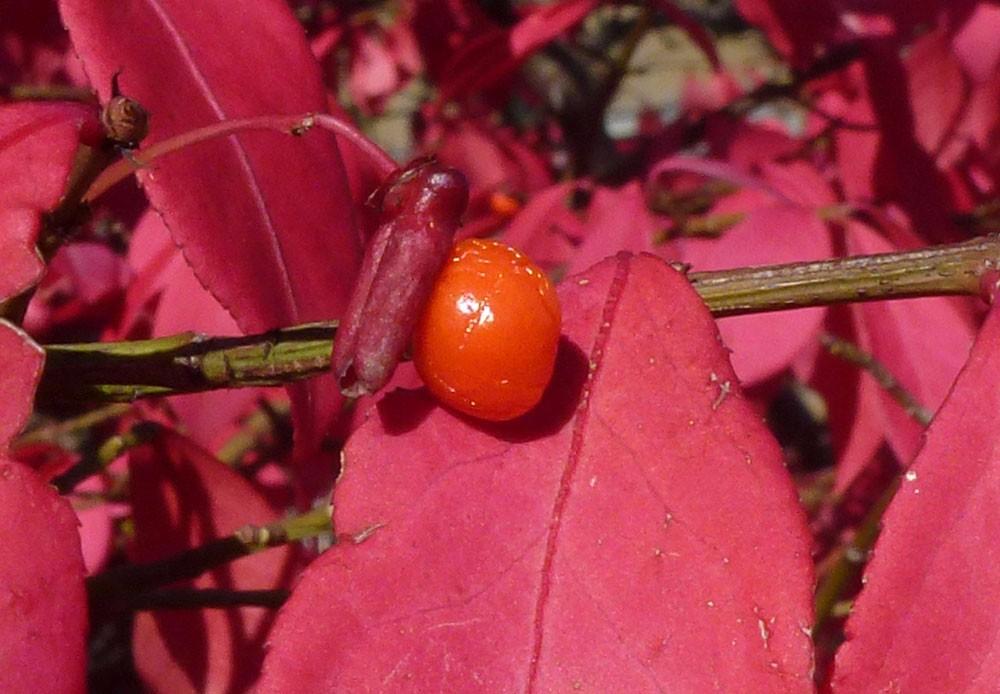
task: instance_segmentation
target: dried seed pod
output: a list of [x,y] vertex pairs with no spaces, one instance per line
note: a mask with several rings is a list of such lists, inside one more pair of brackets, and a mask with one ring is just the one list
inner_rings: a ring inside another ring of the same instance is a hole
[[148,133],[148,113],[139,102],[121,93],[118,80],[120,75],[116,72],[112,78],[112,97],[105,106],[101,113],[101,120],[107,139],[113,144],[125,149],[135,149]]
[[380,211],[380,224],[367,246],[356,287],[337,335],[333,356],[333,366],[344,394],[354,397],[377,391],[388,381],[408,345],[422,308],[447,257],[468,201],[468,183],[459,171],[443,166],[433,159],[423,158],[414,161],[391,175],[368,202]]

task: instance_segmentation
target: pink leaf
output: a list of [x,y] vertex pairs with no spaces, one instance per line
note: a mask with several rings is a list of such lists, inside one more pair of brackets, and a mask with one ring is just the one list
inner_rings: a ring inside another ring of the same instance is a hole
[[81,137],[91,142],[99,129],[93,108],[77,104],[49,103],[20,103],[11,105],[0,105],[0,301],[22,291],[35,283],[41,274],[43,265],[35,246],[41,223],[41,214],[55,206],[62,195]]
[[25,425],[32,411],[36,386],[41,375],[44,359],[44,351],[23,332],[5,320],[0,319],[0,355],[2,355],[3,374],[0,378],[0,455],[6,451],[8,443]]
[[324,554],[307,570],[275,626],[260,688],[261,692],[406,689],[416,691],[665,691],[810,691],[810,558],[803,522],[776,445],[740,392],[709,314],[682,276],[654,257],[621,255],[563,283],[564,343],[553,387],[540,409],[521,422],[489,427],[460,419],[435,406],[422,391],[399,391],[386,397],[349,442],[334,505],[336,527],[346,541]]
[[[132,453],[130,460],[132,506],[136,532],[132,555],[139,562],[153,561],[224,536],[249,523],[264,524],[277,520],[278,514],[249,482],[199,447],[175,433],[167,433],[152,446]],[[163,611],[138,613],[134,626],[133,645],[137,670],[152,690],[174,692],[241,691],[251,684],[259,669],[264,639],[273,615],[258,608],[231,609]],[[287,580],[294,555],[288,546],[240,559],[191,582],[196,588],[220,588],[240,590],[278,588]]]
[[[139,271],[140,282],[129,290],[134,292],[130,304],[146,303],[155,292],[159,297],[152,323],[152,336],[159,337],[191,330],[217,336],[238,335],[239,331],[234,319],[200,283],[175,247],[158,214],[150,209],[140,220],[130,243],[129,258]],[[170,405],[190,438],[206,448],[215,449],[233,435],[239,416],[246,413],[268,390],[261,388],[241,388],[182,395],[171,398]],[[171,259],[165,263],[159,260],[162,254],[172,251]]]
[[995,40],[1000,31],[1000,7],[980,1],[976,6],[971,15],[965,23],[955,34],[952,39],[952,50],[966,73],[977,82],[986,82],[995,76],[1000,65],[1000,43]]
[[884,520],[884,528],[867,573],[867,581],[847,626],[849,639],[838,654],[833,689],[840,692],[903,691],[954,692],[993,692],[1000,681],[1000,653],[995,644],[1000,625],[1000,573],[995,569],[1000,555],[1000,462],[998,432],[1000,405],[1000,348],[1000,314],[995,307],[984,325],[956,385],[930,427],[924,447],[906,474]]
[[83,563],[75,515],[67,503],[33,472],[19,463],[0,458],[0,690],[14,694],[41,692],[83,692],[85,687],[87,616]]
[[654,238],[665,225],[649,210],[643,189],[638,181],[631,181],[618,189],[595,187],[587,213],[587,219],[583,229],[585,236],[582,243],[570,259],[568,272],[576,273],[620,251],[641,252],[652,252],[654,248]]
[[[775,203],[772,197],[756,191],[742,191],[726,198],[713,208],[713,214],[744,213],[742,220],[717,240],[679,239],[674,245],[683,261],[690,264],[692,271],[700,271],[804,261],[828,258],[834,253],[829,231],[814,209]],[[734,368],[744,383],[756,383],[771,377],[788,367],[794,358],[817,338],[826,309],[811,308],[760,315],[731,317],[720,321],[719,326],[724,341],[731,350]],[[789,189],[789,193],[799,197],[807,194]],[[799,169],[799,177],[805,178]]]
[[[974,336],[974,331],[967,308],[960,299],[947,297],[931,297],[900,302],[870,302],[851,307],[859,324],[860,339],[880,362],[886,365],[894,376],[917,401],[931,412],[935,411],[944,399],[967,356]],[[883,391],[882,399],[887,439],[901,460],[908,461],[915,455],[921,441],[922,427]],[[853,254],[869,254],[899,250],[869,227],[856,223],[849,223],[847,231],[847,251]]]
[[532,196],[511,220],[503,234],[503,240],[523,252],[547,271],[566,264],[573,250],[572,241],[584,236],[583,226],[572,210],[568,208],[568,200],[576,186],[573,182],[556,183]]
[[563,0],[540,7],[524,18],[510,31],[509,42],[511,53],[516,58],[523,58],[536,50],[578,23],[598,5],[598,0]]
[[109,495],[111,485],[108,480],[98,475],[85,480],[76,487],[74,492],[79,495],[76,511],[78,521],[80,542],[86,573],[91,575],[103,569],[112,552],[115,535],[114,518],[127,514],[122,504],[114,504],[110,502],[94,503],[94,495]]
[[[803,354],[796,364],[796,374],[820,393],[826,402],[834,405],[829,408],[827,422],[837,461],[835,492],[841,495],[871,462],[884,441],[886,425],[880,386],[876,383],[871,375],[840,357],[830,354],[817,340],[814,349]],[[835,337],[855,343],[865,350],[871,349],[857,335],[856,317],[848,306],[833,306],[827,311],[824,329]]]
[[[246,333],[337,317],[346,304],[361,253],[344,169],[333,135],[317,132],[297,141],[276,133],[254,133],[209,142],[162,159],[139,175],[152,204],[159,210],[199,279],[219,300]],[[234,4],[226,1],[134,0],[125,11],[116,1],[62,0],[61,10],[75,47],[103,101],[109,97],[112,75],[121,70],[121,90],[140,101],[151,113],[148,145],[182,132],[230,118],[275,113],[325,112],[326,99],[318,68],[299,25],[284,2],[273,0]],[[300,453],[316,448],[341,401],[330,381],[315,380],[292,388]]]
[[443,103],[449,100],[489,86],[510,74],[535,51],[581,22],[598,4],[598,0],[560,0],[534,10],[509,30],[496,29],[484,31],[453,54],[444,71],[440,86],[439,102]]
[[933,152],[939,148],[953,129],[968,97],[968,88],[958,60],[953,55],[947,33],[939,30],[922,37],[911,46],[905,62],[914,121],[914,130],[917,141],[929,152]]
[[757,190],[772,195],[778,200],[790,203],[791,199],[777,188],[761,178],[749,175],[731,163],[709,159],[677,155],[664,158],[652,167],[648,175],[648,180],[653,181],[667,173],[679,171],[694,173],[728,182],[740,187]]

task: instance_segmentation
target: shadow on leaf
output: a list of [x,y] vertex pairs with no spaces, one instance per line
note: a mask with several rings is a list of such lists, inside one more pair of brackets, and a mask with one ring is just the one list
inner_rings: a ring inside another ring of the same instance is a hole
[[[525,415],[506,422],[487,422],[447,409],[449,413],[481,431],[510,442],[523,442],[550,435],[562,429],[575,413],[587,375],[587,357],[578,345],[563,336],[560,341],[553,377],[539,404]],[[401,435],[414,431],[434,410],[443,407],[433,399],[425,388],[413,389],[397,389],[383,397],[376,406],[386,434],[392,436]]]

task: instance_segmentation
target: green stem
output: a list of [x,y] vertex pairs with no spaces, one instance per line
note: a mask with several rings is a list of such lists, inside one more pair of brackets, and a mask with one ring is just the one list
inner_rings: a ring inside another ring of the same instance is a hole
[[931,411],[924,407],[899,381],[885,365],[853,343],[829,334],[824,334],[819,337],[821,343],[831,355],[841,358],[867,371],[875,380],[904,410],[907,414],[924,427],[929,425],[933,416]]
[[1000,242],[995,235],[959,243],[905,252],[852,257],[839,259],[722,271],[691,273],[691,283],[716,317],[852,302],[945,295],[981,295],[983,274],[1000,266]]
[[[46,346],[46,364],[38,394],[41,402],[128,401],[140,398],[225,388],[281,384],[321,374],[329,370],[336,321],[291,327],[257,335],[233,338],[220,338],[190,333],[144,341]],[[945,295],[983,295],[987,279],[1000,267],[1000,239],[994,235],[960,243],[906,252],[852,257],[842,259],[689,274],[692,286],[699,293],[714,316],[721,317],[849,302]]]
[[74,402],[92,400],[125,402],[149,396],[196,392],[222,388],[278,385],[316,375],[329,369],[333,337],[338,323],[332,322],[307,324],[251,336],[210,338],[194,332],[141,341],[52,345],[46,346],[46,363],[38,394],[39,399],[48,402]]
[[111,436],[93,451],[84,455],[81,461],[62,474],[53,479],[52,483],[61,494],[71,493],[76,486],[89,477],[100,472],[127,451],[150,441],[160,433],[161,426],[154,422],[142,422],[135,425],[128,431],[123,434]]
[[117,608],[123,603],[128,604],[131,599],[159,587],[186,580],[191,580],[212,569],[256,552],[332,532],[330,510],[327,505],[267,526],[247,526],[226,537],[215,540],[163,560],[145,564],[120,566],[89,577],[85,583],[91,605],[102,609]]
[[110,404],[63,421],[43,425],[30,430],[15,440],[15,446],[21,446],[40,443],[52,443],[67,448],[74,448],[73,438],[85,432],[91,428],[122,416],[130,411],[131,407],[126,404]]
[[879,534],[883,515],[899,487],[900,479],[897,477],[882,494],[865,517],[851,541],[842,546],[838,551],[830,569],[825,575],[817,588],[815,600],[815,622],[812,633],[818,633],[826,624],[832,615],[835,606],[867,563],[869,554]]

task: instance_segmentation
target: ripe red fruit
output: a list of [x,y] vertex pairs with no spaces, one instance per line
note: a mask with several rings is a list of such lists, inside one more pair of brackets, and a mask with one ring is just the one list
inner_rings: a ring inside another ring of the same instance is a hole
[[478,418],[495,421],[509,420],[524,414],[538,403],[552,376],[561,328],[561,311],[556,293],[544,272],[518,251],[500,242],[469,238],[455,245],[451,257],[440,274],[417,326],[413,346],[415,364],[425,384],[438,399],[455,409]]

